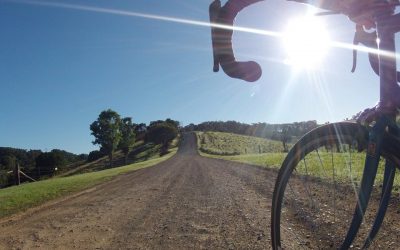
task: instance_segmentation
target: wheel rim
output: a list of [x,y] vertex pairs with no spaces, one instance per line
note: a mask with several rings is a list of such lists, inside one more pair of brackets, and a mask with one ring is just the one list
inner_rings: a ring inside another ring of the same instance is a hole
[[[357,151],[364,146],[353,132],[341,132],[341,137],[333,129],[328,129],[322,133],[306,138],[304,143],[299,143],[294,146],[284,163],[280,173],[280,183],[275,186],[272,220],[272,238],[275,250],[281,247],[285,249],[314,248],[339,248],[345,236],[354,212],[358,184],[361,178],[365,157],[365,153]],[[362,246],[363,237],[368,233],[369,226],[362,226],[360,235],[353,246]],[[371,207],[376,207],[379,202],[379,191],[377,188],[370,203],[377,203]],[[370,220],[374,218],[374,212],[367,213],[365,225],[369,225]],[[378,179],[383,172],[383,164],[381,163]]]

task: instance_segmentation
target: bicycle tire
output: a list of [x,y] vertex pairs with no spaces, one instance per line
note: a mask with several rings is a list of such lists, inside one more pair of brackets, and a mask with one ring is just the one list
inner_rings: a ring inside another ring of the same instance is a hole
[[[348,188],[356,189],[357,184],[353,183],[354,177],[352,171],[352,153],[359,158],[364,158],[368,140],[368,129],[358,124],[349,122],[342,122],[322,126],[313,130],[304,136],[295,144],[286,157],[278,174],[273,195],[271,217],[271,237],[273,249],[326,248],[339,249],[349,226],[356,202],[355,197],[349,199],[352,195]],[[317,156],[319,162],[325,161],[321,155],[330,148],[331,152],[332,166],[327,168],[332,171],[333,181],[327,179],[326,172],[322,176],[312,173],[311,167],[307,167],[306,159],[309,160],[311,156]],[[385,133],[383,146],[381,152],[381,159],[389,159],[399,166],[400,143],[398,138]],[[335,168],[334,161],[342,161],[337,158],[347,150],[350,157],[350,164],[345,160],[345,167],[337,171],[341,171],[350,165],[349,183],[335,175]],[[335,219],[336,214],[332,216],[332,206],[340,212],[342,222]],[[287,237],[286,241],[282,240],[283,227]],[[328,205],[333,197],[333,205]],[[311,200],[310,204],[306,204],[306,200]],[[327,192],[322,195],[322,188]],[[287,217],[282,220],[282,213]],[[340,198],[336,204],[336,196]],[[308,198],[302,197],[309,194]],[[303,184],[307,180],[309,184]],[[364,234],[369,232],[367,228]],[[293,231],[293,236],[289,234]],[[364,151],[364,154],[358,153]]]

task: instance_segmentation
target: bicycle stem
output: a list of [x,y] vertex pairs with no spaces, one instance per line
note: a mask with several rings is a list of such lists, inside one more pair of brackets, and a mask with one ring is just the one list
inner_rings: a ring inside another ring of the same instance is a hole
[[[359,191],[357,204],[349,230],[343,243],[340,249],[348,249],[351,245],[359,229],[368,205],[379,162],[383,134],[387,127],[392,127],[395,123],[395,115],[399,106],[397,100],[399,98],[400,88],[397,82],[396,53],[395,42],[395,33],[399,30],[398,24],[400,19],[400,15],[386,12],[377,14],[376,28],[379,41],[378,45],[380,50],[379,57],[380,95],[380,100],[378,110],[381,114],[370,132],[366,161]],[[387,207],[387,202],[390,197],[390,193],[383,190],[382,195],[383,201],[380,206],[370,233],[365,243],[364,247],[368,247],[373,238],[378,231]],[[385,166],[385,175],[384,187],[391,189],[392,183],[393,165],[390,163]]]
[[400,15],[389,15],[381,15],[377,19],[376,25],[377,27],[377,33],[379,41],[379,50],[382,51],[379,55],[379,64],[380,86],[380,96],[379,111],[384,113],[395,114],[399,105],[395,102],[399,97],[400,91],[397,82],[396,54],[395,41],[395,34],[400,28],[398,24],[400,21]]
[[358,232],[367,208],[373,187],[378,168],[381,150],[383,135],[387,126],[391,123],[390,118],[384,115],[377,120],[375,125],[372,128],[369,134],[369,140],[367,149],[367,153],[365,165],[360,186],[358,193],[358,197],[356,206],[351,224],[343,243],[340,249],[342,250],[349,249]]

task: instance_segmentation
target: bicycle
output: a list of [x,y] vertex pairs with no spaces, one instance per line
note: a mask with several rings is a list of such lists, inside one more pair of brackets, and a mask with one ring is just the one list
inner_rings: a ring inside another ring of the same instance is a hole
[[[357,122],[342,122],[324,125],[313,130],[302,137],[289,151],[278,173],[273,194],[271,217],[271,240],[273,249],[292,248],[334,248],[347,249],[351,247],[369,248],[382,225],[390,200],[396,169],[400,169],[400,128],[396,123],[396,116],[400,107],[400,88],[397,83],[400,79],[396,66],[395,34],[400,31],[400,13],[395,14],[395,7],[400,5],[399,0],[357,1],[348,0],[348,5],[342,5],[347,1],[333,1],[312,1],[328,11],[321,14],[345,14],[356,23],[354,44],[360,43],[372,49],[379,50],[379,54],[369,52],[369,60],[372,68],[380,77],[380,100],[378,105],[361,113]],[[239,12],[248,6],[263,0],[230,0],[223,6],[216,0],[210,6],[210,20],[212,24],[212,35],[214,62],[214,72],[218,71],[220,65],[227,75],[247,81],[257,81],[261,75],[261,67],[255,62],[237,62],[234,56],[231,42],[233,31],[228,29]],[[379,169],[383,176],[381,194],[376,194],[377,188],[373,186]],[[372,195],[376,212],[365,213],[371,200]],[[355,70],[357,55],[355,50],[353,56],[353,71]],[[363,28],[373,28],[374,32],[366,32]],[[308,0],[291,0],[307,4]],[[360,168],[361,173],[357,175],[355,168]],[[372,224],[371,228],[367,228],[368,223]]]

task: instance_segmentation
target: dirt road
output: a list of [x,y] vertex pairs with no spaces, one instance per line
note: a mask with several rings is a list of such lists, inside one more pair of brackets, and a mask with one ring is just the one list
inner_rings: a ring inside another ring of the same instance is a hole
[[104,184],[82,193],[4,221],[0,223],[0,249],[163,249],[266,249],[270,248],[269,230],[270,202],[276,173],[272,171],[219,160],[204,158],[197,155],[195,138],[191,135],[185,136],[179,151],[174,157],[156,166],[120,176]]

